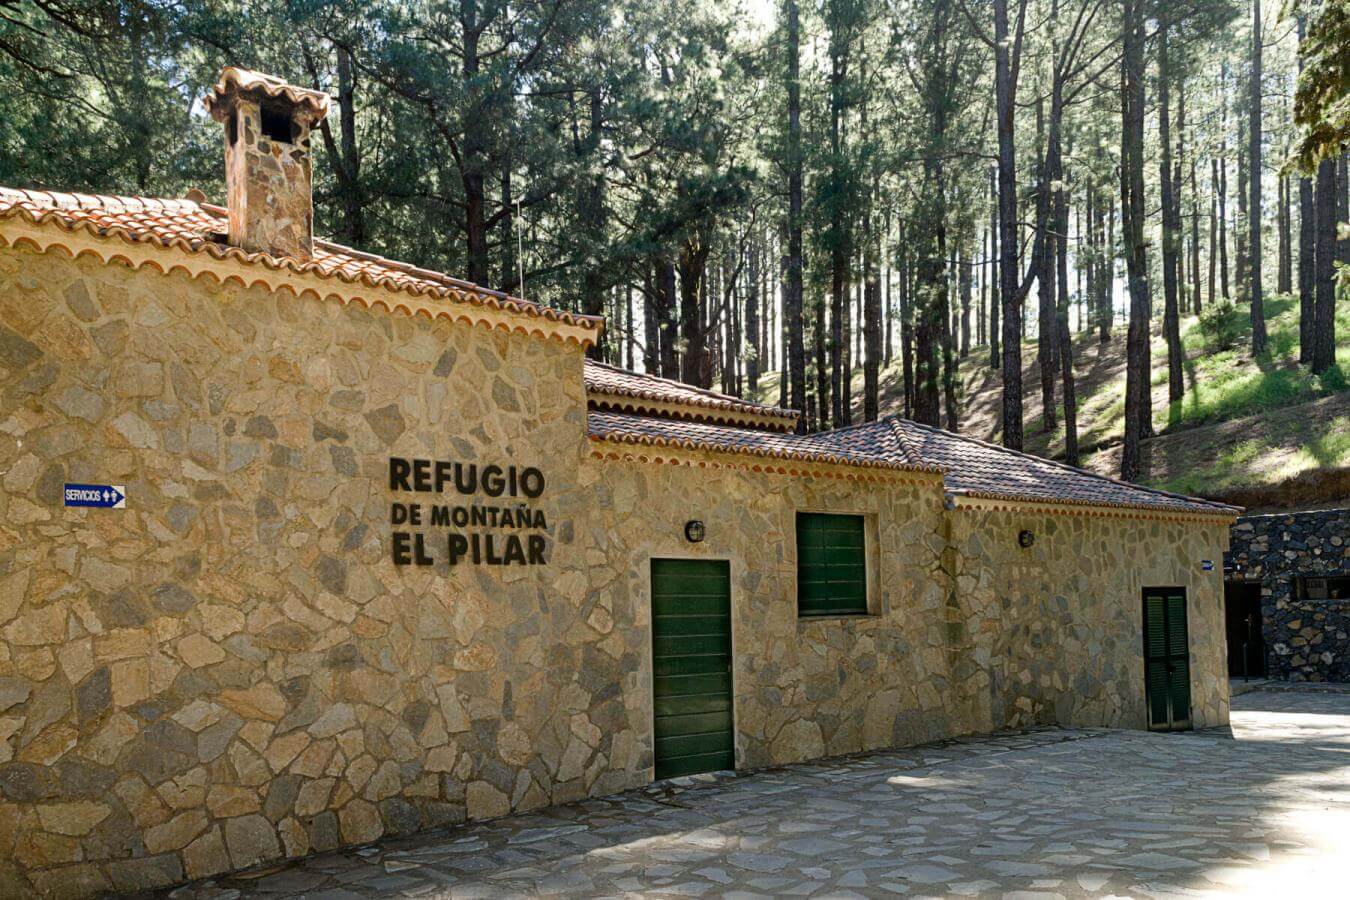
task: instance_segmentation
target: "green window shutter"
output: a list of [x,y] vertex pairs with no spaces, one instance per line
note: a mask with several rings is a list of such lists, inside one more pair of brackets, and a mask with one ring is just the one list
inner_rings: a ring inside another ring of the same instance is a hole
[[868,613],[864,516],[798,513],[796,525],[797,540],[798,610],[800,616],[843,615],[858,615]]

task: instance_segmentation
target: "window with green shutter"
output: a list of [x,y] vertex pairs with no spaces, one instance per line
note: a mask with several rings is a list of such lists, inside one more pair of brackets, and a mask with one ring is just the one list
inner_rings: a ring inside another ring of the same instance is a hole
[[798,611],[800,616],[864,615],[868,612],[865,534],[864,516],[811,513],[798,513],[796,524],[797,541]]

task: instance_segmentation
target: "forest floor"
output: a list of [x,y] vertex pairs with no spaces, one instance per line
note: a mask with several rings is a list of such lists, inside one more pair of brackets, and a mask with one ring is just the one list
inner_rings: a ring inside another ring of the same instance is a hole
[[[1143,483],[1184,493],[1213,497],[1260,510],[1333,505],[1350,499],[1350,307],[1339,303],[1337,366],[1319,378],[1298,365],[1298,304],[1290,295],[1277,295],[1266,300],[1270,354],[1258,361],[1250,356],[1250,327],[1245,308],[1234,315],[1240,320],[1235,348],[1221,351],[1210,350],[1194,316],[1182,320],[1185,396],[1176,405],[1169,405],[1166,344],[1160,336],[1152,341],[1152,389],[1155,436],[1143,443]],[[1103,474],[1117,475],[1123,426],[1125,377],[1125,326],[1119,322],[1106,343],[1100,343],[1095,333],[1076,336],[1073,346],[1082,465]],[[998,442],[1001,424],[1002,378],[987,366],[988,348],[979,348],[962,364],[962,433]],[[1045,430],[1035,343],[1023,343],[1024,427],[1026,452],[1062,460],[1064,439],[1061,407],[1055,429]],[[880,375],[881,414],[903,414],[903,385],[899,358]],[[771,388],[766,399],[776,399],[777,377],[770,374],[760,385]],[[857,370],[852,394],[860,403],[863,377]],[[1062,383],[1056,378],[1056,403],[1062,403]]]

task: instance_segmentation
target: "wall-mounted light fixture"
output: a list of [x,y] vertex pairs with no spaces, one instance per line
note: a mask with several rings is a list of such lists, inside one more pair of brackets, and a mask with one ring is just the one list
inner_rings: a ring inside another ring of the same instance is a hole
[[706,529],[703,521],[699,520],[691,520],[685,523],[684,534],[687,540],[692,543],[698,543],[703,541],[706,535]]
[[1017,538],[1019,546],[1025,549],[1032,547],[1035,542],[1035,534],[1029,530],[1021,530],[1018,534]]

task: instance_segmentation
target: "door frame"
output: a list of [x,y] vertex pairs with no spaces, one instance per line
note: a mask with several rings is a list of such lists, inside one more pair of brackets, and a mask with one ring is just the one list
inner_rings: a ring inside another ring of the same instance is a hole
[[[1191,675],[1194,671],[1190,641],[1189,594],[1185,586],[1146,586],[1141,589],[1141,613],[1140,628],[1143,671],[1145,728],[1150,731],[1164,732],[1191,730],[1193,726],[1194,697],[1191,688]],[[1171,698],[1168,703],[1168,722],[1156,727],[1151,720],[1151,695],[1148,682],[1148,664],[1149,660],[1148,645],[1148,601],[1151,595],[1162,597],[1164,602],[1164,629],[1166,629],[1166,599],[1168,594],[1181,593],[1186,624],[1187,642],[1186,651],[1188,708],[1184,726],[1176,726],[1176,717],[1172,715]]]
[[648,733],[651,739],[652,759],[650,783],[656,782],[655,673],[654,571],[653,564],[658,561],[709,562],[726,563],[728,571],[728,612],[731,643],[730,658],[733,766],[735,771],[739,771],[742,759],[738,723],[739,711],[736,664],[737,660],[738,630],[736,626],[736,590],[734,574],[734,561],[729,557],[696,555],[688,553],[649,554],[645,568],[647,585],[648,638],[646,648],[649,676],[647,680],[648,716]]
[[[1250,612],[1256,615],[1255,647],[1249,647],[1246,661],[1250,678],[1266,678],[1269,670],[1268,650],[1265,633],[1265,616],[1263,586],[1264,582],[1258,579],[1239,579],[1224,580],[1225,637],[1228,654],[1227,662],[1231,661],[1232,651],[1231,644],[1227,644],[1228,634],[1229,604],[1231,595],[1251,594],[1242,601],[1250,606]],[[1241,677],[1241,673],[1229,671],[1227,675],[1231,678]],[[1257,671],[1250,671],[1254,661]],[[1257,654],[1254,658],[1252,652]]]

